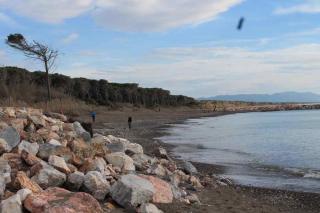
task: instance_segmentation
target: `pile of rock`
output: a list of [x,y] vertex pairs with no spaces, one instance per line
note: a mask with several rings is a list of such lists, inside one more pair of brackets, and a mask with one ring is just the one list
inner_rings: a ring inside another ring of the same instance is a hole
[[125,139],[112,136],[107,136],[96,134],[92,137],[78,122],[68,123],[66,117],[57,113],[43,114],[40,109],[0,108],[0,212],[22,212],[26,209],[30,212],[102,212],[114,207],[133,209],[142,212],[161,212],[153,203],[170,203],[176,200],[188,203],[199,203],[200,201],[194,193],[189,193],[190,189],[194,192],[202,187],[200,180],[195,176],[197,171],[188,161],[178,170],[176,163],[170,159],[164,149],[160,148],[156,157],[147,156],[140,144],[132,143]]

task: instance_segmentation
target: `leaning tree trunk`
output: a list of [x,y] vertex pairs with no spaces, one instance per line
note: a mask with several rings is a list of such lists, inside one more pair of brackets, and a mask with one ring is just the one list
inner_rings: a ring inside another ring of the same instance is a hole
[[47,92],[48,103],[49,102],[51,102],[51,93],[50,86],[49,71],[48,64],[46,58],[44,60],[46,75]]

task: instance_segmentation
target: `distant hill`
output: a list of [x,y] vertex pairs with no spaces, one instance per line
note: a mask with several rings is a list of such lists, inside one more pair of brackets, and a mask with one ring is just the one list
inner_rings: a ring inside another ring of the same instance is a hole
[[284,93],[266,94],[249,94],[227,95],[221,95],[213,97],[204,98],[200,98],[200,100],[209,100],[230,101],[235,101],[254,102],[266,102],[281,103],[285,102],[296,103],[320,103],[320,95],[315,93],[307,92],[299,93],[301,92],[282,92]]

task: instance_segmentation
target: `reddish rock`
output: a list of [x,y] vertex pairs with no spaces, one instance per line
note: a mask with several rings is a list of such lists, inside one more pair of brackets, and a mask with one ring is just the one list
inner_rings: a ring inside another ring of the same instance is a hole
[[26,126],[27,122],[27,120],[25,119],[15,119],[10,121],[10,125],[16,129],[17,129],[18,132],[22,132],[23,131],[25,126]]
[[29,178],[24,172],[20,171],[19,171],[15,180],[15,185],[19,186],[18,187],[23,189],[26,188],[30,190],[34,193],[42,192],[43,191],[41,187],[36,183]]
[[35,155],[31,154],[24,150],[22,150],[21,154],[21,158],[30,166],[32,166],[40,162],[41,160],[37,157]]
[[35,174],[39,173],[40,170],[43,169],[43,165],[40,163],[38,163],[34,165],[30,168],[29,173],[30,171],[30,177],[34,176]]
[[96,167],[95,163],[93,159],[87,158],[86,160],[85,158],[83,165],[79,168],[79,172],[80,171],[86,174],[86,173],[90,171],[94,171]]
[[141,177],[150,181],[153,186],[155,190],[155,192],[153,196],[153,202],[156,203],[172,203],[173,199],[173,194],[171,188],[171,186],[166,182],[156,177],[151,176],[141,175]]
[[69,161],[70,163],[78,167],[83,165],[84,161],[78,156],[73,153],[72,152],[72,156],[70,160]]
[[101,213],[103,212],[100,205],[97,200],[90,195],[82,192],[74,193],[64,189],[56,187],[50,188],[40,193],[34,194],[29,195],[24,202],[24,207],[29,211],[33,213],[41,213],[46,212],[55,213],[59,213],[63,212],[68,213]]

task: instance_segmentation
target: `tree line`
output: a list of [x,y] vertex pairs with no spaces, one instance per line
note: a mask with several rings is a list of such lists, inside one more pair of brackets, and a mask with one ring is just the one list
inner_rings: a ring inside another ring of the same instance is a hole
[[[79,99],[91,104],[106,105],[108,106],[120,103],[127,103],[139,106],[151,107],[162,106],[179,106],[192,105],[197,102],[192,98],[180,95],[171,95],[169,91],[158,88],[142,88],[137,84],[134,83],[130,84],[111,83],[105,80],[92,80],[84,78],[71,78],[67,76],[59,74],[49,74],[51,90],[51,95],[53,99],[58,98],[71,97]],[[17,100],[35,102],[46,101],[47,97],[46,90],[48,77],[46,73],[38,71],[32,72],[16,67],[0,67],[0,98],[4,98],[11,97]]]

